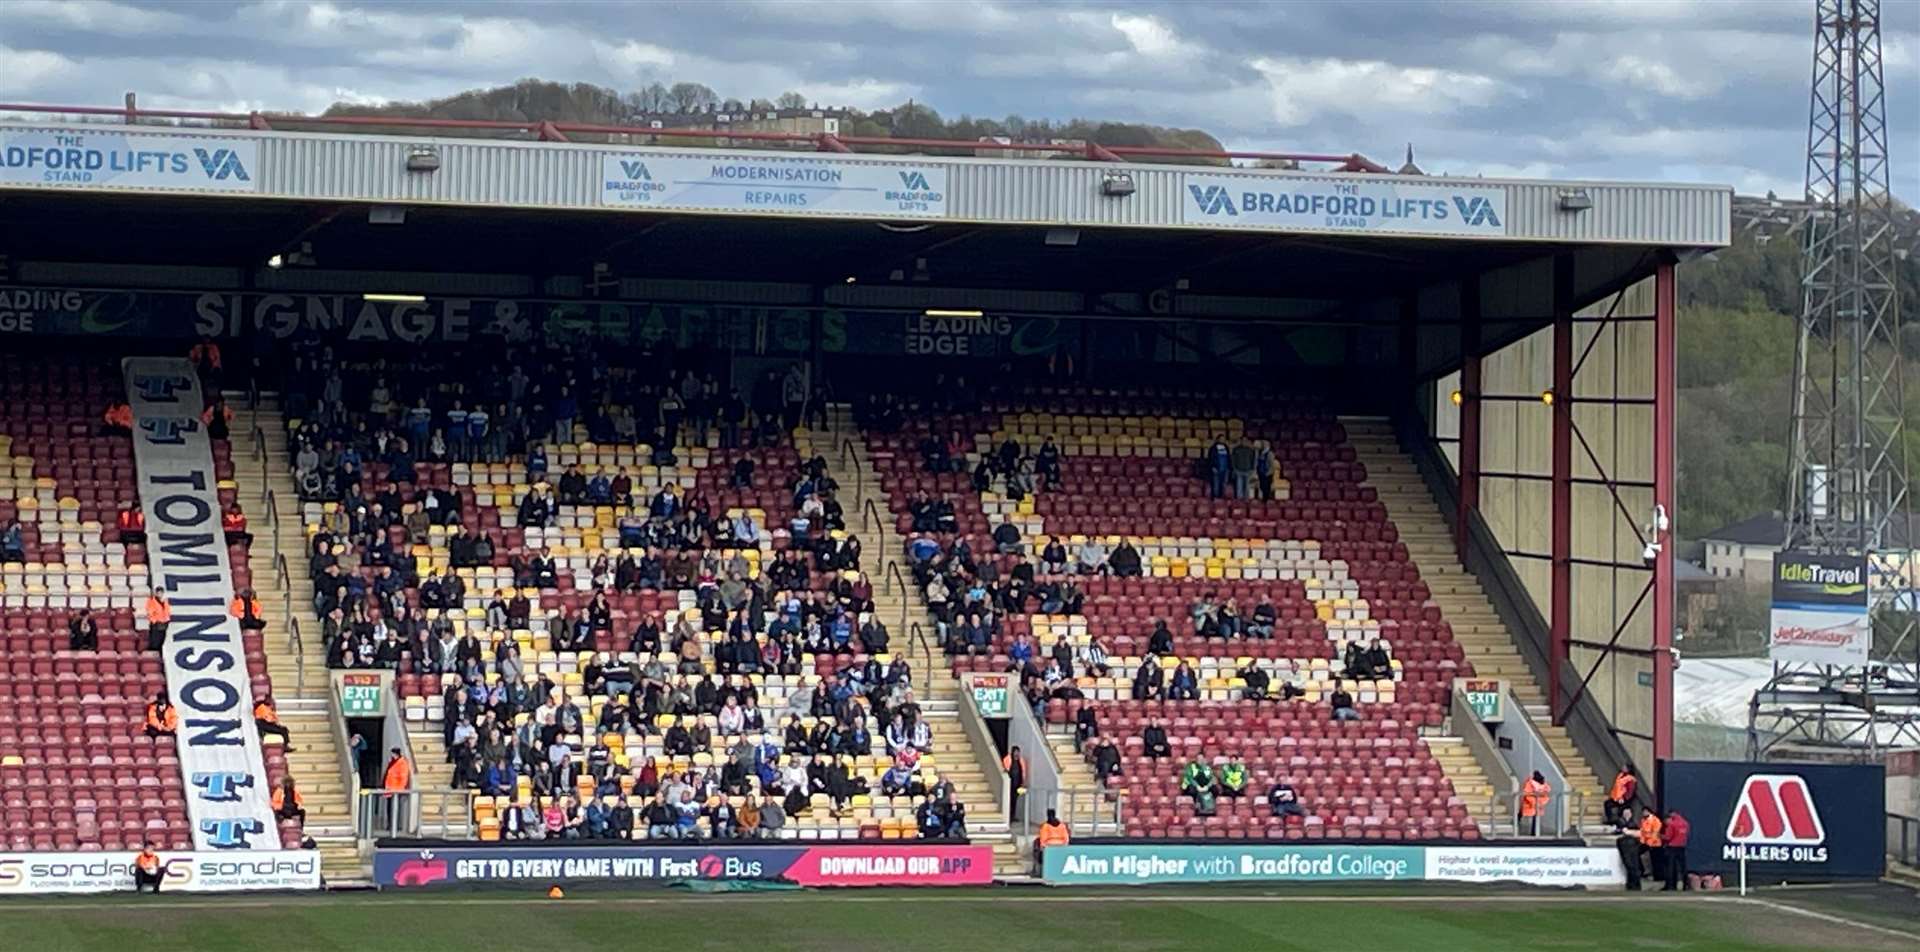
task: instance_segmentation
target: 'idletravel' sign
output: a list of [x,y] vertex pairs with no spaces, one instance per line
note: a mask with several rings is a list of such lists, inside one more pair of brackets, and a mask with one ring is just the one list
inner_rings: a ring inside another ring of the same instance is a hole
[[1868,662],[1872,640],[1872,625],[1868,614],[1869,588],[1866,562],[1864,557],[1785,551],[1775,554],[1772,588],[1770,657],[1776,661],[1860,667]]
[[1664,807],[1687,817],[1691,831],[1687,846],[1688,869],[1732,874],[1745,858],[1750,879],[1761,882],[1880,877],[1885,867],[1885,769],[1878,765],[1826,765],[1791,763],[1687,762],[1673,761],[1662,764],[1660,786]]
[[707,880],[753,880],[786,882],[808,886],[980,885],[992,882],[992,852],[987,846],[904,843],[897,845],[741,845],[717,843],[680,846],[583,845],[568,847],[465,847],[415,849],[380,847],[374,855],[374,881],[381,886],[419,887],[446,884],[493,882],[529,882],[543,885],[557,882],[668,883]]
[[232,578],[221,519],[210,439],[201,418],[204,405],[199,379],[185,359],[134,357],[122,363],[135,426],[133,439],[140,501],[147,518],[149,571],[152,587],[167,592],[173,613],[162,648],[168,692],[180,715],[176,741],[197,850],[277,851],[281,844],[271,810],[242,634],[227,608],[233,596]]
[[[319,854],[315,851],[270,851],[235,853],[163,851],[158,853],[164,872],[163,891],[205,892],[319,889],[321,883]],[[113,852],[62,852],[0,853],[0,896],[54,893],[90,893],[134,890],[133,851]]]
[[248,192],[257,191],[258,142],[244,138],[157,135],[108,129],[0,129],[0,185],[28,185],[70,188],[176,189],[197,191]]
[[829,159],[813,157],[734,156],[692,157],[651,154],[606,154],[602,161],[602,204],[615,207],[693,209],[784,214],[860,215],[893,218],[945,217],[947,210],[947,171],[938,165]]
[[1254,227],[1309,231],[1498,237],[1507,234],[1505,190],[1498,187],[1368,180],[1323,179],[1277,176],[1187,173],[1182,177],[1182,223],[1215,227]]

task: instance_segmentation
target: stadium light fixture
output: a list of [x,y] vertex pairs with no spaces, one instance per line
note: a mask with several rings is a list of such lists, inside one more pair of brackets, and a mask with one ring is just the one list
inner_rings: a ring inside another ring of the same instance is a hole
[[1457,406],[1462,405],[1464,397],[1461,390],[1455,389],[1449,395],[1449,399],[1452,405]]
[[1073,247],[1077,246],[1080,236],[1079,228],[1049,228],[1046,232],[1044,239],[1044,244],[1049,247]]
[[1132,195],[1136,189],[1135,183],[1130,173],[1109,171],[1103,174],[1101,186],[1101,193],[1108,197],[1124,197]]
[[1553,405],[1555,398],[1554,390],[1548,389],[1541,392],[1540,399],[1542,403],[1549,406]]
[[1569,188],[1560,190],[1558,194],[1558,201],[1559,207],[1562,211],[1575,213],[1589,210],[1593,208],[1593,201],[1587,190],[1583,188]]
[[282,255],[276,254],[269,257],[266,262],[266,266],[271,269],[277,270],[283,267],[284,259]]
[[983,311],[976,309],[928,309],[923,312],[925,316],[933,318],[978,318],[983,316]]
[[426,299],[425,295],[409,294],[368,293],[362,295],[364,301],[387,303],[424,303]]
[[405,163],[406,170],[410,172],[429,173],[437,171],[441,166],[441,160],[436,151],[430,148],[421,147],[409,150]]

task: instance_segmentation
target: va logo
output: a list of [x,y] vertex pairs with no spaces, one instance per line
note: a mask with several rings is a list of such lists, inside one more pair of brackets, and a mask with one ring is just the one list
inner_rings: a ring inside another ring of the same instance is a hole
[[206,791],[201,795],[204,800],[219,802],[238,802],[241,798],[241,789],[254,787],[254,778],[249,774],[229,772],[197,772],[191,775],[191,784]]
[[181,445],[184,441],[182,434],[196,432],[199,426],[199,421],[184,417],[145,417],[140,420],[140,425],[150,443],[168,445]]
[[231,150],[223,148],[213,150],[210,154],[206,149],[195,148],[194,152],[204,172],[211,180],[222,181],[231,178],[244,182],[251,180],[237,154]]
[[644,162],[637,160],[620,160],[620,165],[625,175],[628,179],[651,181],[651,176]]
[[183,376],[155,375],[141,375],[134,378],[134,385],[143,399],[152,402],[174,402],[177,398],[175,393],[192,388],[193,381]]
[[906,189],[910,191],[932,191],[931,187],[925,175],[918,171],[898,173]]
[[248,836],[261,834],[265,827],[260,821],[248,818],[215,818],[200,821],[199,826],[202,833],[207,834],[208,845],[216,849],[246,849],[251,847]]
[[1201,213],[1212,216],[1224,213],[1229,216],[1237,217],[1237,211],[1226,188],[1222,186],[1210,186],[1203,188],[1198,185],[1188,185],[1189,190]]
[[1453,201],[1464,223],[1470,226],[1486,226],[1498,228],[1503,226],[1496,213],[1490,200],[1483,196],[1466,197],[1454,196]]

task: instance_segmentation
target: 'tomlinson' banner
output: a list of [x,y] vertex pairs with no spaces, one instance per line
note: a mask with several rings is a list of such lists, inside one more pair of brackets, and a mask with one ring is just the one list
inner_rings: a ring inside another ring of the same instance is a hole
[[242,634],[227,608],[233,596],[231,571],[222,527],[210,440],[201,419],[204,405],[198,377],[187,360],[175,358],[128,358],[122,365],[135,424],[134,441],[141,504],[147,518],[149,572],[152,586],[167,591],[173,612],[163,648],[169,694],[180,713],[177,743],[196,849],[278,851],[281,845],[271,811]]
[[258,144],[253,139],[145,134],[103,129],[30,130],[0,130],[0,187],[11,185],[153,189],[189,189],[200,191],[257,192]]

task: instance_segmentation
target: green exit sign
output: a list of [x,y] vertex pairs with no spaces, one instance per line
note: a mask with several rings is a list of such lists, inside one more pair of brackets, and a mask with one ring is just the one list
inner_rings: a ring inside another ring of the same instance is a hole
[[344,715],[351,717],[381,716],[384,709],[381,681],[378,675],[349,674],[342,677],[341,698],[341,708]]

